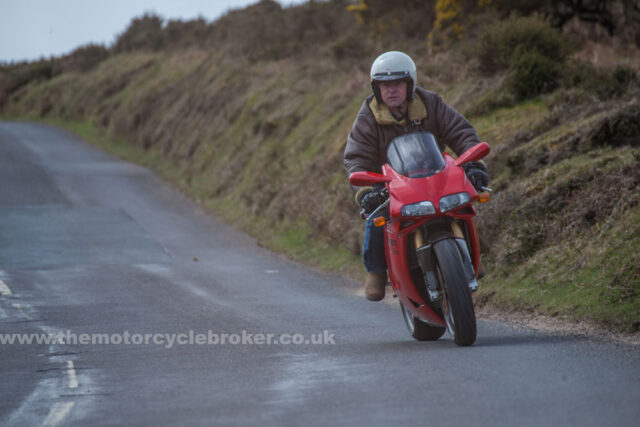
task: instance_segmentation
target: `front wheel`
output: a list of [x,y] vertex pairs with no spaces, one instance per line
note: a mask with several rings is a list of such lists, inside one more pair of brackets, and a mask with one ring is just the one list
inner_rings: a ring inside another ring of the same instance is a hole
[[467,281],[462,257],[456,242],[452,239],[445,239],[433,244],[437,260],[436,269],[436,275],[443,291],[442,304],[442,310],[447,329],[453,336],[455,343],[460,346],[470,346],[476,341],[476,319],[470,290]]
[[436,326],[432,326],[422,321],[416,317],[400,303],[402,314],[406,325],[412,337],[420,341],[434,341],[440,338],[445,333],[446,329],[445,327]]

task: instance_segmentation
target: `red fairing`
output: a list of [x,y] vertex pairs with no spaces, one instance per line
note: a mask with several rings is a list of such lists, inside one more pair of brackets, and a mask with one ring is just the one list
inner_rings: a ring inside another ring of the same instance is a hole
[[[479,263],[479,241],[471,222],[476,213],[472,205],[477,198],[477,192],[467,178],[462,168],[456,165],[454,159],[445,152],[443,169],[431,176],[420,178],[409,178],[397,172],[388,164],[382,166],[382,175],[387,178],[390,201],[388,221],[385,228],[385,248],[390,280],[395,293],[403,304],[412,314],[433,325],[445,326],[445,322],[431,309],[418,290],[411,276],[407,250],[409,246],[408,239],[412,237],[415,230],[427,222],[439,217],[449,217],[466,223],[467,227],[472,262],[476,271]],[[430,200],[436,209],[436,214],[425,217],[402,217],[402,206]],[[466,191],[470,197],[470,202],[443,214],[439,206],[441,197]]]
[[428,178],[417,179],[413,178],[408,178],[395,172],[388,164],[383,165],[383,174],[391,179],[389,186],[389,190],[391,197],[390,208],[391,217],[400,217],[402,206],[427,200],[431,201],[435,206],[439,215],[439,201],[442,196],[458,193],[465,191],[470,195],[473,203],[477,198],[477,193],[472,185],[467,178],[462,168],[455,166],[455,160],[449,155],[444,153],[446,165],[442,171]]

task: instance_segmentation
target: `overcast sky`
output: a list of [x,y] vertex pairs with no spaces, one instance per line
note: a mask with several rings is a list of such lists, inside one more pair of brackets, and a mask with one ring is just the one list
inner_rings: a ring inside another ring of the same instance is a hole
[[[61,0],[0,0],[0,62],[5,62],[36,59],[68,53],[78,47],[92,42],[110,45],[114,40],[114,36],[125,29],[133,17],[152,11],[167,19],[193,19],[200,15],[210,22],[231,9],[243,8],[250,4],[254,4],[258,0]],[[287,0],[279,2],[284,5],[301,2],[303,0]]]

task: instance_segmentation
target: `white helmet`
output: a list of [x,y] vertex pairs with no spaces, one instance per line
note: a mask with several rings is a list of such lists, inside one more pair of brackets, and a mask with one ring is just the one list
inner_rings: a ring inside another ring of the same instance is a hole
[[416,66],[413,60],[407,54],[397,51],[389,51],[376,58],[372,65],[370,75],[372,88],[375,96],[379,103],[382,102],[378,83],[399,80],[408,80],[407,92],[409,99],[413,98],[417,81],[417,75]]

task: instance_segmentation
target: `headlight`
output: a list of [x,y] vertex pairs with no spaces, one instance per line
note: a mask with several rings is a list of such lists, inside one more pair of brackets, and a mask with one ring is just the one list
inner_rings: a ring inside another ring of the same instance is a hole
[[466,192],[462,192],[460,193],[454,194],[443,197],[440,200],[439,207],[440,205],[440,211],[444,213],[451,210],[470,202],[471,199],[469,194]]
[[436,213],[435,207],[432,202],[428,201],[424,201],[412,204],[403,206],[401,210],[401,216],[423,216],[432,215]]

